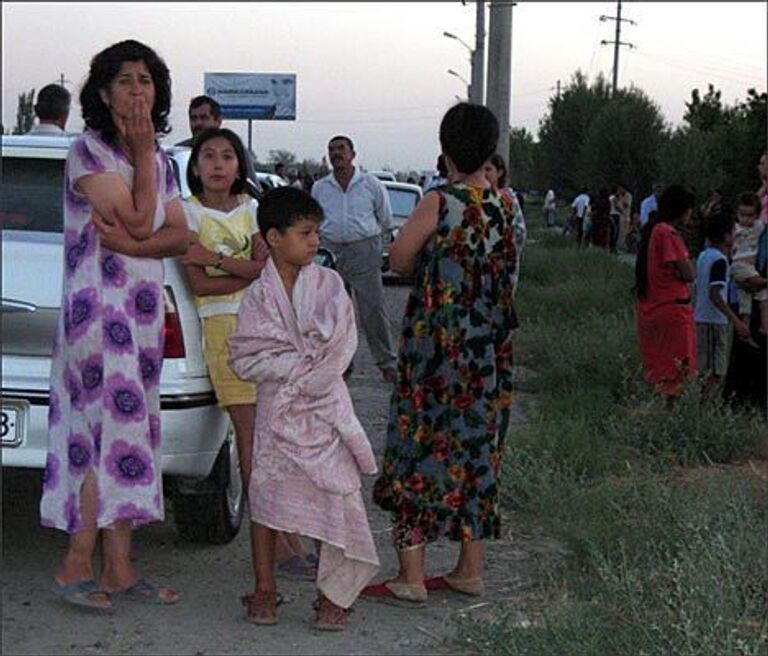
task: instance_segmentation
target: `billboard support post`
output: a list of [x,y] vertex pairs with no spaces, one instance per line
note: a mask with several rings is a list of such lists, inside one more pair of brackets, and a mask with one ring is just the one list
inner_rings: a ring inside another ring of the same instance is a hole
[[248,150],[252,152],[252,119],[248,118]]

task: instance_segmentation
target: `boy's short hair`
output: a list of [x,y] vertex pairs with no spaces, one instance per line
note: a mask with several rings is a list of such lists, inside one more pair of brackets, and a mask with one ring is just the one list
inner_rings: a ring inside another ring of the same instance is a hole
[[260,232],[266,238],[267,233],[271,228],[283,233],[301,219],[309,219],[319,223],[323,221],[324,215],[322,207],[309,193],[291,186],[283,186],[269,190],[260,200],[257,212],[257,219]]
[[721,244],[726,240],[727,235],[733,231],[735,223],[732,213],[729,209],[724,208],[707,218],[704,227],[704,235],[712,244],[717,245]]
[[439,130],[439,139],[442,150],[453,162],[459,173],[469,174],[480,169],[496,150],[500,133],[498,121],[493,112],[483,105],[464,103],[458,103],[446,112],[441,122]]
[[738,206],[744,206],[753,207],[758,215],[761,211],[761,201],[758,195],[750,192],[746,192],[739,195],[738,200]]

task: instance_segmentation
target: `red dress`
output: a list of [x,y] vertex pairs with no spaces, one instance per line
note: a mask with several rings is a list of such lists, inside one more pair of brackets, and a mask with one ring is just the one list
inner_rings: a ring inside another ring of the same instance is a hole
[[682,236],[670,224],[661,222],[654,227],[649,243],[647,272],[648,286],[646,297],[637,302],[637,327],[639,344],[647,382],[656,386],[664,395],[677,396],[681,393],[684,381],[697,373],[694,324],[689,285],[677,277],[674,262],[690,258]]

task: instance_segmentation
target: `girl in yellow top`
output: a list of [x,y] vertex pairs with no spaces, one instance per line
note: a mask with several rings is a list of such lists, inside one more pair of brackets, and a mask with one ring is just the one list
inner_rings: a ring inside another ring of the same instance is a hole
[[[259,233],[256,215],[258,203],[246,193],[246,154],[241,139],[229,129],[213,128],[204,131],[195,139],[187,172],[187,182],[193,196],[183,203],[191,242],[186,254],[179,259],[184,266],[202,324],[204,356],[219,405],[228,411],[234,426],[244,490],[248,489],[251,472],[256,395],[255,386],[238,378],[228,365],[227,339],[235,328],[238,309],[246,288],[259,276],[266,262],[268,250]],[[278,541],[278,560],[289,560],[293,567],[297,561],[302,567],[301,575],[314,576],[314,563],[306,560],[306,553],[295,535]]]
[[195,142],[187,172],[187,181],[193,196],[184,203],[191,244],[182,260],[202,323],[204,355],[220,407],[226,408],[234,425],[242,475],[246,486],[249,479],[251,463],[251,447],[255,412],[256,390],[252,384],[241,381],[228,366],[227,338],[234,328],[240,301],[245,289],[259,276],[266,261],[266,250],[258,233],[256,218],[257,202],[245,193],[246,179],[245,154],[241,139],[229,129],[206,129]]

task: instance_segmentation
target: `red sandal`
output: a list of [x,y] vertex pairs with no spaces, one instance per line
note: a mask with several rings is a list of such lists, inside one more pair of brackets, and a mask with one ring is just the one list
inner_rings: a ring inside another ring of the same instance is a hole
[[250,622],[257,625],[273,625],[277,624],[276,608],[283,600],[282,596],[274,590],[266,590],[246,594],[241,596],[241,604],[246,607],[246,619]]
[[410,608],[420,608],[426,606],[427,596],[427,590],[422,586],[408,584],[391,581],[385,581],[381,583],[367,586],[361,591],[360,597],[374,601],[379,601],[392,605]]
[[313,606],[316,612],[314,627],[319,630],[330,631],[341,631],[345,629],[346,625],[347,617],[351,611],[343,608],[335,604],[320,592]]

